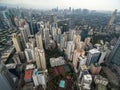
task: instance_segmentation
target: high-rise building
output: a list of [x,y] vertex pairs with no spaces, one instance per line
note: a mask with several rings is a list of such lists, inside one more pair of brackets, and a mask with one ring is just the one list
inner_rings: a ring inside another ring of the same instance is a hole
[[47,28],[45,28],[43,32],[44,32],[44,39],[45,45],[45,49],[48,49],[49,47],[49,42],[50,44],[49,40],[50,41],[49,33],[49,29]]
[[[108,59],[107,63],[112,65],[116,65],[116,69],[118,73],[120,70],[120,69],[117,69],[117,67],[120,68],[119,65],[120,67],[120,36],[116,44],[110,54]],[[118,70],[119,70],[119,71],[118,72]]]
[[26,29],[22,27],[19,28],[21,33],[24,44],[26,44],[28,41],[28,35]]
[[92,64],[93,63],[98,63],[98,62],[100,55],[100,51],[99,51],[96,49],[93,49],[89,50],[87,57],[87,62],[86,63],[88,66]]
[[70,30],[69,33],[68,39],[69,41],[73,41],[74,36],[76,33],[76,31],[74,30]]
[[109,26],[113,25],[114,22],[116,17],[117,11],[117,10],[116,8],[112,15],[108,23],[108,27]]
[[46,69],[46,65],[45,54],[43,49],[40,49],[36,47],[35,50],[35,57],[36,61],[37,69]]
[[72,60],[73,56],[74,48],[75,46],[73,41],[68,41],[67,43],[67,47],[66,52],[68,59]]
[[79,50],[75,50],[73,56],[73,63],[75,71],[77,72],[77,66],[78,60],[81,54],[81,51]]
[[63,50],[66,46],[66,40],[65,35],[61,35],[60,40],[60,50],[63,51]]
[[11,76],[9,71],[8,70],[4,65],[0,63],[0,90],[15,90],[15,84]]
[[19,36],[15,33],[13,33],[12,36],[12,40],[17,52],[18,52],[22,51],[22,49]]
[[43,45],[41,33],[39,32],[35,35],[36,39],[36,42],[37,46],[39,49],[43,49]]
[[26,31],[28,37],[31,35],[29,25],[28,23],[25,23],[24,28]]

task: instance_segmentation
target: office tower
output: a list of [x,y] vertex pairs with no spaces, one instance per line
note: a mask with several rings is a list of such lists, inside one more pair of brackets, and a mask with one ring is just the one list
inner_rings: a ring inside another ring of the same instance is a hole
[[25,46],[28,41],[28,35],[26,30],[22,27],[19,28],[21,33],[22,38],[22,42],[23,44],[23,41]]
[[10,73],[4,65],[0,63],[0,90],[15,90],[15,84],[10,74]]
[[32,25],[33,31],[33,35],[35,35],[39,30],[38,26],[37,25],[37,21],[33,20]]
[[66,46],[66,39],[64,35],[61,35],[60,40],[60,50],[63,51],[63,50]]
[[18,52],[22,51],[22,49],[19,36],[15,33],[13,33],[12,36],[12,40],[17,52]]
[[69,60],[72,60],[73,56],[74,48],[75,46],[73,41],[69,41],[68,40],[67,45],[66,53]]
[[69,31],[69,24],[68,23],[64,23],[62,26],[62,33]]
[[29,25],[28,23],[25,23],[24,28],[26,32],[28,38],[30,35],[31,35]]
[[57,29],[54,27],[52,27],[52,36],[55,41],[55,38],[57,34]]
[[7,10],[3,11],[2,10],[3,17],[5,21],[10,28],[13,26],[12,19],[10,12]]
[[109,26],[113,25],[114,22],[116,17],[117,11],[117,10],[116,8],[112,15],[108,23],[108,27]]
[[46,65],[45,54],[43,49],[40,49],[36,47],[35,50],[35,57],[36,61],[37,69],[46,69]]
[[43,49],[43,45],[41,33],[39,32],[35,35],[36,39],[36,42],[37,46],[39,49]]
[[[120,66],[119,68],[120,64],[120,36],[116,44],[112,50],[109,56],[108,61],[106,61],[108,64],[112,66],[111,68],[114,68],[116,70],[119,75],[120,75],[119,73],[120,71]],[[115,67],[113,67],[113,66],[114,66]]]
[[49,47],[49,42],[50,44],[49,40],[50,41],[49,33],[49,29],[47,28],[45,28],[43,32],[44,32],[44,39],[45,45],[45,49],[48,49]]
[[98,63],[98,62],[100,55],[100,51],[99,51],[96,49],[93,49],[89,50],[87,57],[87,62],[86,63],[88,66],[92,64],[93,63]]
[[55,38],[55,40],[58,46],[60,46],[60,39],[61,35],[57,34]]

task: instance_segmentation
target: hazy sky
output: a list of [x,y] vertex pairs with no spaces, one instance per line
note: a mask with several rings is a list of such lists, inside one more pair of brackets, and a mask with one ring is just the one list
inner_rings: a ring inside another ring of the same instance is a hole
[[1,3],[17,4],[19,4],[29,6],[35,8],[46,9],[50,9],[58,6],[60,8],[66,8],[70,7],[75,8],[85,8],[95,10],[112,10],[116,9],[120,10],[120,0],[0,0]]

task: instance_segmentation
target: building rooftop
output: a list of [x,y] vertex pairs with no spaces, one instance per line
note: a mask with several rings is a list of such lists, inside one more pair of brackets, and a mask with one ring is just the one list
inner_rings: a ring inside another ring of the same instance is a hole
[[93,54],[98,53],[99,53],[101,52],[97,50],[99,49],[94,49],[96,48],[89,50],[89,52]]
[[64,88],[65,88],[65,81],[64,80],[60,80],[59,87]]

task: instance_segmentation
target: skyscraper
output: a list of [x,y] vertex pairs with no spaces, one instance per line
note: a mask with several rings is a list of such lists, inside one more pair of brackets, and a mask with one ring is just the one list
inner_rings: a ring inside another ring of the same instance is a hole
[[116,8],[112,15],[108,23],[108,27],[109,26],[113,25],[114,22],[116,17],[117,11],[117,10]]
[[67,47],[66,52],[68,59],[72,60],[73,56],[74,48],[75,46],[73,41],[68,41],[67,43]]
[[111,54],[109,56],[108,63],[110,64],[114,64],[118,66],[120,66],[120,36],[116,44],[111,52]]
[[44,32],[44,39],[45,45],[45,49],[48,49],[49,47],[50,40],[49,35],[49,29],[47,28],[45,28],[43,32]]
[[22,50],[22,49],[19,36],[15,33],[14,34],[13,32],[12,37],[13,35],[12,40],[17,52],[23,51]]
[[22,36],[22,38],[24,42],[25,45],[28,41],[28,34],[26,29],[22,27],[19,28]]
[[44,51],[43,49],[40,49],[36,47],[35,50],[35,57],[36,61],[37,69],[46,69],[46,63]]
[[99,51],[96,49],[92,49],[90,50],[89,50],[87,58],[88,58],[87,62],[86,63],[88,66],[92,64],[93,63],[97,63],[99,59],[100,55],[100,51]]
[[10,77],[10,73],[4,65],[0,63],[0,90],[15,90],[15,84],[11,76]]
[[41,33],[39,32],[35,35],[36,39],[36,42],[37,46],[39,49],[43,49],[43,45]]

